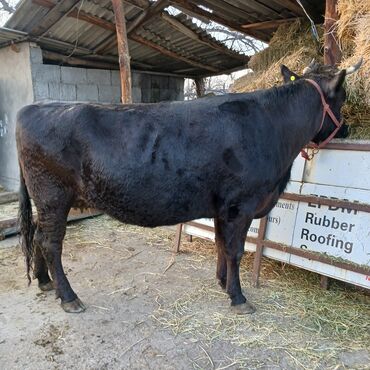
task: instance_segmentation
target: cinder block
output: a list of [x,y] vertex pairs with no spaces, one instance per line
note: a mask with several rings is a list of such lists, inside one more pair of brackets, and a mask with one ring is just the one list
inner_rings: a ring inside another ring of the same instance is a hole
[[76,101],[77,99],[77,97],[76,86],[72,84],[61,84],[60,87],[60,99],[66,101]]
[[39,64],[33,64],[32,66],[31,64],[32,72],[32,77],[33,81],[44,82],[60,82],[61,78],[61,71],[60,67],[55,65]]
[[102,86],[98,86],[99,96],[99,102],[115,103],[119,103],[120,101],[120,94],[121,96],[120,86],[112,86],[100,85]]
[[85,84],[81,84],[77,85],[77,99],[78,101],[97,102],[99,98],[98,95],[98,89],[97,85]]
[[183,90],[184,88],[184,80],[183,78],[173,77],[169,77],[169,89],[179,90]]
[[165,101],[174,100],[173,97],[173,91],[169,89],[161,89],[160,92],[160,101]]
[[52,100],[60,100],[60,83],[50,82],[48,84],[49,94],[49,98]]
[[87,83],[91,84],[104,85],[111,85],[111,71],[109,70],[89,69],[87,69]]
[[142,74],[137,72],[133,72],[131,76],[132,81],[131,82],[132,89],[141,87],[141,84]]
[[132,99],[133,103],[141,103],[142,101],[142,97],[141,88],[139,87],[135,87],[133,88],[132,89]]
[[31,64],[42,64],[43,62],[43,60],[41,48],[35,45],[36,46],[30,46],[30,54]]
[[72,84],[86,84],[87,82],[87,73],[85,68],[65,67],[61,67],[61,80],[63,83]]
[[38,81],[34,81],[33,86],[34,96],[34,100],[36,101],[48,99],[49,95],[48,83],[46,82]]
[[114,86],[120,86],[120,71],[115,70],[111,70],[111,84]]

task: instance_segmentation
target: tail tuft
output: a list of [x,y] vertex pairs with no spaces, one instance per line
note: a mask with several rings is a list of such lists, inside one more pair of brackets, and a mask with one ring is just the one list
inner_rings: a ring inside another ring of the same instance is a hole
[[27,187],[25,183],[23,175],[21,170],[20,178],[19,201],[19,206],[18,221],[20,229],[21,241],[21,245],[23,253],[25,257],[27,273],[28,282],[30,285],[31,281],[30,272],[32,268],[33,254],[33,239],[35,228],[33,220],[32,211],[32,207]]

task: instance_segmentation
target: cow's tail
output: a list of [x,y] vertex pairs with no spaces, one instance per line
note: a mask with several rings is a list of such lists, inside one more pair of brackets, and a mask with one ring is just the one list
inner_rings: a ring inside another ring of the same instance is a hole
[[18,220],[20,229],[21,243],[22,250],[24,254],[26,263],[27,275],[28,281],[30,285],[31,279],[30,274],[33,258],[33,240],[35,228],[32,215],[32,207],[30,198],[26,184],[23,175],[21,167],[20,170],[20,178],[19,201],[19,209]]

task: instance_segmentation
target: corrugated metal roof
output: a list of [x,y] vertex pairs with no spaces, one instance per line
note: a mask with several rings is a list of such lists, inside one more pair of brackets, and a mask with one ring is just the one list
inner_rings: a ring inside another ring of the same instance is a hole
[[[202,0],[198,1],[170,0],[165,5],[171,4],[184,12],[174,16],[162,10],[133,31],[129,36],[129,46],[131,61],[134,68],[158,72],[174,73],[186,76],[202,76],[244,67],[248,61],[247,57],[229,49],[191,21],[195,11],[201,17],[213,20],[221,19],[226,26],[243,31],[243,26],[252,23],[300,17],[304,13],[294,0]],[[17,41],[28,34],[30,40],[36,41],[44,51],[44,59],[58,63],[58,55],[61,55],[60,62],[66,63],[66,56],[74,57],[74,65],[80,59],[85,65],[97,61],[112,65],[112,68],[118,68],[118,60],[114,22],[114,14],[110,0],[82,0],[78,1],[66,0],[22,0],[16,11],[6,24],[7,28],[14,29],[14,32],[4,29],[0,30],[0,46],[5,45],[11,40]],[[124,4],[127,26],[147,9],[155,3],[147,0],[124,0]],[[277,26],[270,25],[244,31],[262,40],[269,40]],[[306,1],[301,2],[319,6],[310,14],[315,18],[319,17],[320,7],[326,1],[322,0]]]

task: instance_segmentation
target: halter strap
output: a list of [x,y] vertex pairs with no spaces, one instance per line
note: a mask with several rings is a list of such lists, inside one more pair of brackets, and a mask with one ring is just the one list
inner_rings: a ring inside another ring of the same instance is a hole
[[317,82],[311,79],[304,79],[309,83],[314,86],[320,95],[323,108],[323,111],[321,123],[319,129],[317,133],[321,131],[325,118],[326,114],[328,114],[336,126],[333,132],[322,142],[318,146],[315,142],[310,142],[307,147],[312,147],[318,150],[312,156],[308,155],[307,151],[303,149],[301,151],[301,156],[307,160],[311,160],[316,153],[330,141],[334,137],[341,127],[343,123],[343,120],[340,121],[340,123],[332,111],[329,105],[326,101],[323,93],[321,88]]

